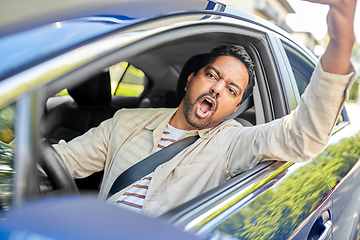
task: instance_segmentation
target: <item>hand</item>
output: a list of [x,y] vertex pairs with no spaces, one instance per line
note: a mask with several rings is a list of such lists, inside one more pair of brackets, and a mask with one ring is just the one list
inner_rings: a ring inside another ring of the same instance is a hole
[[355,40],[354,33],[354,18],[357,0],[308,0],[306,1],[323,4],[328,4],[330,7],[327,17],[328,31],[330,37],[330,41],[322,59],[322,65],[324,70],[328,72],[339,74],[346,74],[348,71],[352,49]]
[[339,37],[343,38],[343,35],[338,33],[351,34],[351,36],[347,36],[353,38],[353,25],[356,6],[357,0],[309,0],[307,1],[312,2],[324,4],[328,4],[330,7],[327,18],[328,30],[329,34],[332,39]]

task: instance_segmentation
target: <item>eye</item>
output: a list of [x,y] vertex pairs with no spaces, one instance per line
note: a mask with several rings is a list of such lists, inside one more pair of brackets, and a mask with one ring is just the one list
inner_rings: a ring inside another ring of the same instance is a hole
[[214,74],[210,73],[207,73],[206,75],[213,79],[215,79],[216,78]]
[[231,94],[236,95],[236,93],[232,88],[228,88],[228,90]]

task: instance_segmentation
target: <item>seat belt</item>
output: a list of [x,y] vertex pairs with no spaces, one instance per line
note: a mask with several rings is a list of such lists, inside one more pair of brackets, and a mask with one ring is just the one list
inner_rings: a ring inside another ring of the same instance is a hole
[[108,198],[119,191],[152,172],[160,165],[168,161],[177,155],[181,151],[196,141],[200,137],[197,135],[182,139],[152,154],[129,168],[122,173],[117,178],[114,182],[108,194]]

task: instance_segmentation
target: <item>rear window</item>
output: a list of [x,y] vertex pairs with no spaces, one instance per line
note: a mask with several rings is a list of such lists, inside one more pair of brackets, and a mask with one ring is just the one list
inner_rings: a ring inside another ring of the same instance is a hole
[[145,87],[146,79],[144,72],[132,65],[127,62],[121,62],[110,67],[110,73],[112,93],[113,95],[122,96],[139,96],[143,92]]
[[[127,62],[121,62],[114,65],[109,68],[110,74],[112,95],[121,96],[138,96],[144,91],[146,83],[146,77],[143,71],[130,64]],[[56,96],[63,96],[68,95],[67,89],[63,89],[63,90],[56,94]]]

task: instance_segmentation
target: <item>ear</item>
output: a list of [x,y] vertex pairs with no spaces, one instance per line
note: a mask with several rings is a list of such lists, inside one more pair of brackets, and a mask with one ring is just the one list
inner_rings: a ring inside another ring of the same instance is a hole
[[187,81],[187,83],[184,89],[185,89],[186,92],[187,90],[187,85],[190,83],[194,76],[194,72],[193,72],[188,76]]

